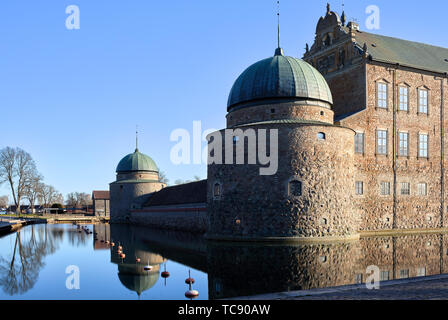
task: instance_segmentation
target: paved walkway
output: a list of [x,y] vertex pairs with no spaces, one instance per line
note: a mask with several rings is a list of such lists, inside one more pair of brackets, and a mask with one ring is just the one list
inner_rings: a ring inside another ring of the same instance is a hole
[[355,285],[332,288],[280,293],[268,294],[257,296],[238,298],[236,299],[261,300],[448,300],[448,275],[440,275],[428,277],[383,282],[379,290],[369,290],[363,285]]

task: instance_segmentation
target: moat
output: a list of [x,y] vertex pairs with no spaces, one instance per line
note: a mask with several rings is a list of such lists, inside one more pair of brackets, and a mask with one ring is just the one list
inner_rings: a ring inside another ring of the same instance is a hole
[[[183,300],[189,287],[185,280],[190,274],[195,280],[192,288],[200,293],[197,299],[218,299],[288,291],[304,290],[362,283],[367,280],[366,268],[373,265],[380,269],[381,281],[448,274],[448,234],[411,235],[392,237],[363,237],[358,241],[339,243],[298,245],[231,243],[208,242],[192,234],[157,230],[142,227],[108,224],[85,225],[61,224],[28,225],[19,231],[0,238],[0,299],[116,299]],[[65,271],[70,266],[76,266],[79,270],[79,289],[67,289],[66,282],[70,274]],[[123,257],[117,253],[118,247],[122,247]],[[163,271],[168,271],[170,276],[164,277]]]

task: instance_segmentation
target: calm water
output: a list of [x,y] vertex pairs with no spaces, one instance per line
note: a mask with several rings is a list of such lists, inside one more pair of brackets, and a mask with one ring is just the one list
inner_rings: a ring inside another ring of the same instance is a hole
[[[199,237],[184,233],[159,231],[146,228],[118,225],[84,225],[92,234],[73,225],[38,225],[25,227],[19,232],[0,238],[0,299],[146,299],[183,300],[188,287],[185,283],[189,270],[195,281],[193,288],[199,292],[199,299],[212,299],[243,296],[265,293],[328,287],[366,282],[366,267],[373,265],[379,266],[382,281],[448,273],[448,235],[419,235],[413,236],[364,238],[357,242],[315,245],[276,245],[222,244],[206,242]],[[66,286],[66,268],[71,265],[78,266],[80,273],[80,290],[69,290]],[[126,256],[123,260],[116,252],[120,244]],[[171,275],[165,279],[160,274],[166,269]],[[144,265],[152,265],[152,271],[144,271]],[[114,248],[107,241],[115,242]],[[137,263],[135,258],[140,258],[141,262]]]

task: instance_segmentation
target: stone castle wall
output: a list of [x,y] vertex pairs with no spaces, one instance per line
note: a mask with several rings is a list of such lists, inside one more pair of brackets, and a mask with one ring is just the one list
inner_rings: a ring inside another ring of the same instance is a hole
[[167,185],[155,182],[137,182],[126,183],[118,181],[110,184],[110,218],[111,222],[128,222],[130,218],[131,210],[140,208],[150,194],[159,191]]
[[[359,221],[352,209],[353,183],[354,168],[353,163],[353,130],[329,125],[288,125],[264,125],[244,127],[258,129],[278,129],[279,135],[278,172],[271,176],[260,176],[259,165],[221,165],[213,164],[208,166],[208,209],[209,223],[207,236],[213,238],[282,238],[339,237],[352,236],[357,233]],[[289,182],[295,180],[300,181],[302,185],[302,196],[294,197],[288,194]],[[217,200],[212,193],[215,182],[222,186],[222,196]],[[318,140],[318,133],[325,133],[325,140]]]
[[244,108],[229,112],[226,117],[227,119],[227,127],[230,128],[238,125],[273,120],[294,119],[318,121],[333,124],[334,112],[330,109],[330,105],[322,102],[319,103],[315,101],[301,101],[299,102],[289,102],[274,104],[253,106]]

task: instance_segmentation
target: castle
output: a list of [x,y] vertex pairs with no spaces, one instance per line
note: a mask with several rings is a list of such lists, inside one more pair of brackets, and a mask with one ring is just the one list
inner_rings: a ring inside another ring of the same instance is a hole
[[[326,14],[318,21],[314,45],[307,47],[303,60],[286,56],[279,45],[273,56],[258,62],[246,69],[236,81],[230,93],[227,108],[227,128],[209,135],[211,142],[229,130],[239,131],[234,140],[225,140],[219,151],[215,143],[210,149],[211,154],[218,151],[224,153],[244,147],[244,159],[251,159],[249,144],[260,139],[268,140],[267,151],[275,141],[278,151],[278,167],[273,175],[261,175],[259,171],[267,165],[258,158],[255,163],[215,162],[209,163],[207,180],[187,185],[164,188],[158,177],[157,168],[150,158],[140,154],[127,156],[117,168],[117,181],[111,184],[111,221],[135,223],[204,232],[207,238],[219,240],[312,240],[319,239],[338,240],[357,239],[362,232],[432,229],[443,229],[446,225],[446,160],[444,151],[447,139],[445,118],[448,65],[448,49],[362,32],[356,22],[346,23],[345,12],[340,16],[328,6]],[[266,139],[266,133],[272,133],[270,139]]]

